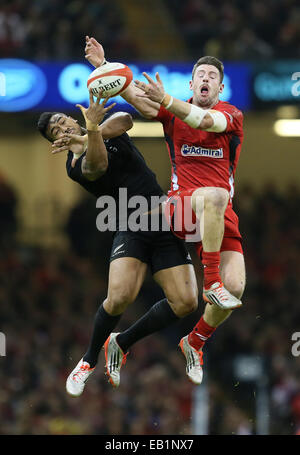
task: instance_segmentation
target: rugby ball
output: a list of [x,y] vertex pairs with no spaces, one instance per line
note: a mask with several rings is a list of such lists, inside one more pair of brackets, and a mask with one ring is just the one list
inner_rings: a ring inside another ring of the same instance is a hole
[[101,99],[109,96],[115,96],[119,94],[126,89],[132,80],[133,76],[132,72],[129,67],[121,63],[108,63],[95,69],[90,75],[87,82],[87,86],[89,90],[91,90],[94,96],[98,96],[100,90],[102,90]]

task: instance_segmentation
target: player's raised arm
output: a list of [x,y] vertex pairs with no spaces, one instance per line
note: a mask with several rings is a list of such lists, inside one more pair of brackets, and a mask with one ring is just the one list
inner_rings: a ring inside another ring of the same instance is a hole
[[[132,118],[130,114],[125,112],[117,112],[104,121],[98,128],[102,134],[103,139],[110,139],[121,135],[127,131],[132,128],[133,124]],[[78,147],[79,153],[80,155],[82,147],[86,147],[88,143],[88,134],[83,135],[79,135],[70,133],[64,133],[61,137],[53,142],[52,147],[52,154],[56,154],[70,150],[71,145],[72,147],[72,151],[76,152],[77,151],[76,147]]]
[[138,80],[134,81],[135,86],[143,92],[143,95],[138,95],[139,97],[149,99],[162,105],[169,111],[193,128],[204,130],[211,132],[222,132],[226,130],[227,122],[225,115],[219,111],[211,109],[207,110],[200,107],[175,98],[165,92],[162,82],[158,73],[156,73],[156,81],[153,80],[145,71],[143,74],[149,84]]
[[102,133],[103,138],[106,139],[117,137],[129,130],[133,127],[133,122],[132,118],[130,114],[125,112],[117,112],[106,119],[99,127]]
[[75,106],[79,107],[85,120],[88,139],[88,145],[86,155],[82,162],[82,172],[88,180],[95,180],[105,173],[107,169],[108,163],[107,151],[102,136],[101,129],[97,126],[103,119],[104,115],[116,104],[114,103],[107,107],[105,107],[108,99],[106,97],[100,104],[100,93],[95,102],[92,94],[90,91],[90,105],[87,109],[78,104]]
[[102,46],[95,38],[90,38],[88,35],[84,38],[86,39],[85,52],[85,57],[89,62],[90,64],[96,68],[101,66],[108,62],[106,62],[104,50]]
[[[159,103],[155,102],[148,98],[145,98],[138,96],[145,93],[137,87],[132,83],[120,94],[129,104],[130,104],[136,108],[140,113],[144,117],[150,119],[156,117],[159,111],[160,107]],[[89,63],[95,67],[98,67],[106,64],[105,54],[102,46],[96,39],[92,37],[86,36],[85,54],[85,58],[89,61]]]

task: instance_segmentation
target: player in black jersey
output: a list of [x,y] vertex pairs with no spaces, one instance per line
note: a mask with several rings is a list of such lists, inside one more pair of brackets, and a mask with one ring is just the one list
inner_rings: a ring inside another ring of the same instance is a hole
[[[127,230],[120,231],[121,218],[117,217],[111,255],[107,296],[95,315],[94,327],[88,350],[67,379],[66,387],[69,394],[76,397],[82,394],[86,381],[95,368],[100,350],[104,344],[107,374],[112,385],[118,388],[120,381],[120,370],[126,359],[128,348],[140,339],[166,327],[195,310],[198,305],[198,292],[194,269],[184,243],[169,231],[132,231],[127,225]],[[80,127],[76,120],[61,113],[43,113],[39,119],[38,128],[45,138],[53,142],[53,154],[68,150],[66,167],[68,175],[95,196],[109,195],[113,197],[118,205],[118,192],[120,188],[126,188],[128,197],[143,195],[148,202],[152,196],[162,196],[163,192],[156,179],[155,175],[148,167],[143,157],[125,132],[133,126],[131,115],[124,113],[116,113],[103,121],[104,115],[114,106],[105,107],[107,100],[101,102],[99,97],[95,102],[91,94],[88,110],[78,104],[84,117],[87,131]],[[154,278],[164,292],[166,298],[153,305],[147,313],[128,329],[120,334],[113,331],[127,306],[135,300],[145,278],[147,266],[150,266]]]

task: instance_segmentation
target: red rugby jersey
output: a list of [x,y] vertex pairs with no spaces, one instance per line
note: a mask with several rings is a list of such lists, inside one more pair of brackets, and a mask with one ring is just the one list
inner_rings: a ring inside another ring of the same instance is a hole
[[234,193],[234,176],[240,153],[243,139],[243,116],[242,112],[232,105],[226,102],[219,101],[212,109],[220,111],[226,116],[227,122],[227,129],[222,133],[217,133],[194,129],[176,117],[162,106],[161,107],[157,116],[155,119],[159,121],[163,124],[164,132],[170,158],[172,164],[171,191],[188,189],[207,186],[220,187],[227,189],[230,192],[231,200]]

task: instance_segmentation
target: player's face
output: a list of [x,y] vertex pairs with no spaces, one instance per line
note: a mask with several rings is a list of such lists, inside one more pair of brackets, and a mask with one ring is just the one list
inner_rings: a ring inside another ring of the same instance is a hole
[[190,81],[190,88],[193,92],[193,102],[200,106],[204,106],[209,107],[214,104],[218,101],[219,95],[223,90],[224,86],[220,80],[220,74],[217,68],[212,65],[204,64],[199,66],[196,70],[192,81]]
[[54,140],[59,139],[62,135],[66,133],[77,134],[81,135],[81,128],[78,124],[76,120],[71,117],[59,113],[52,116],[49,122],[47,130],[49,136]]

